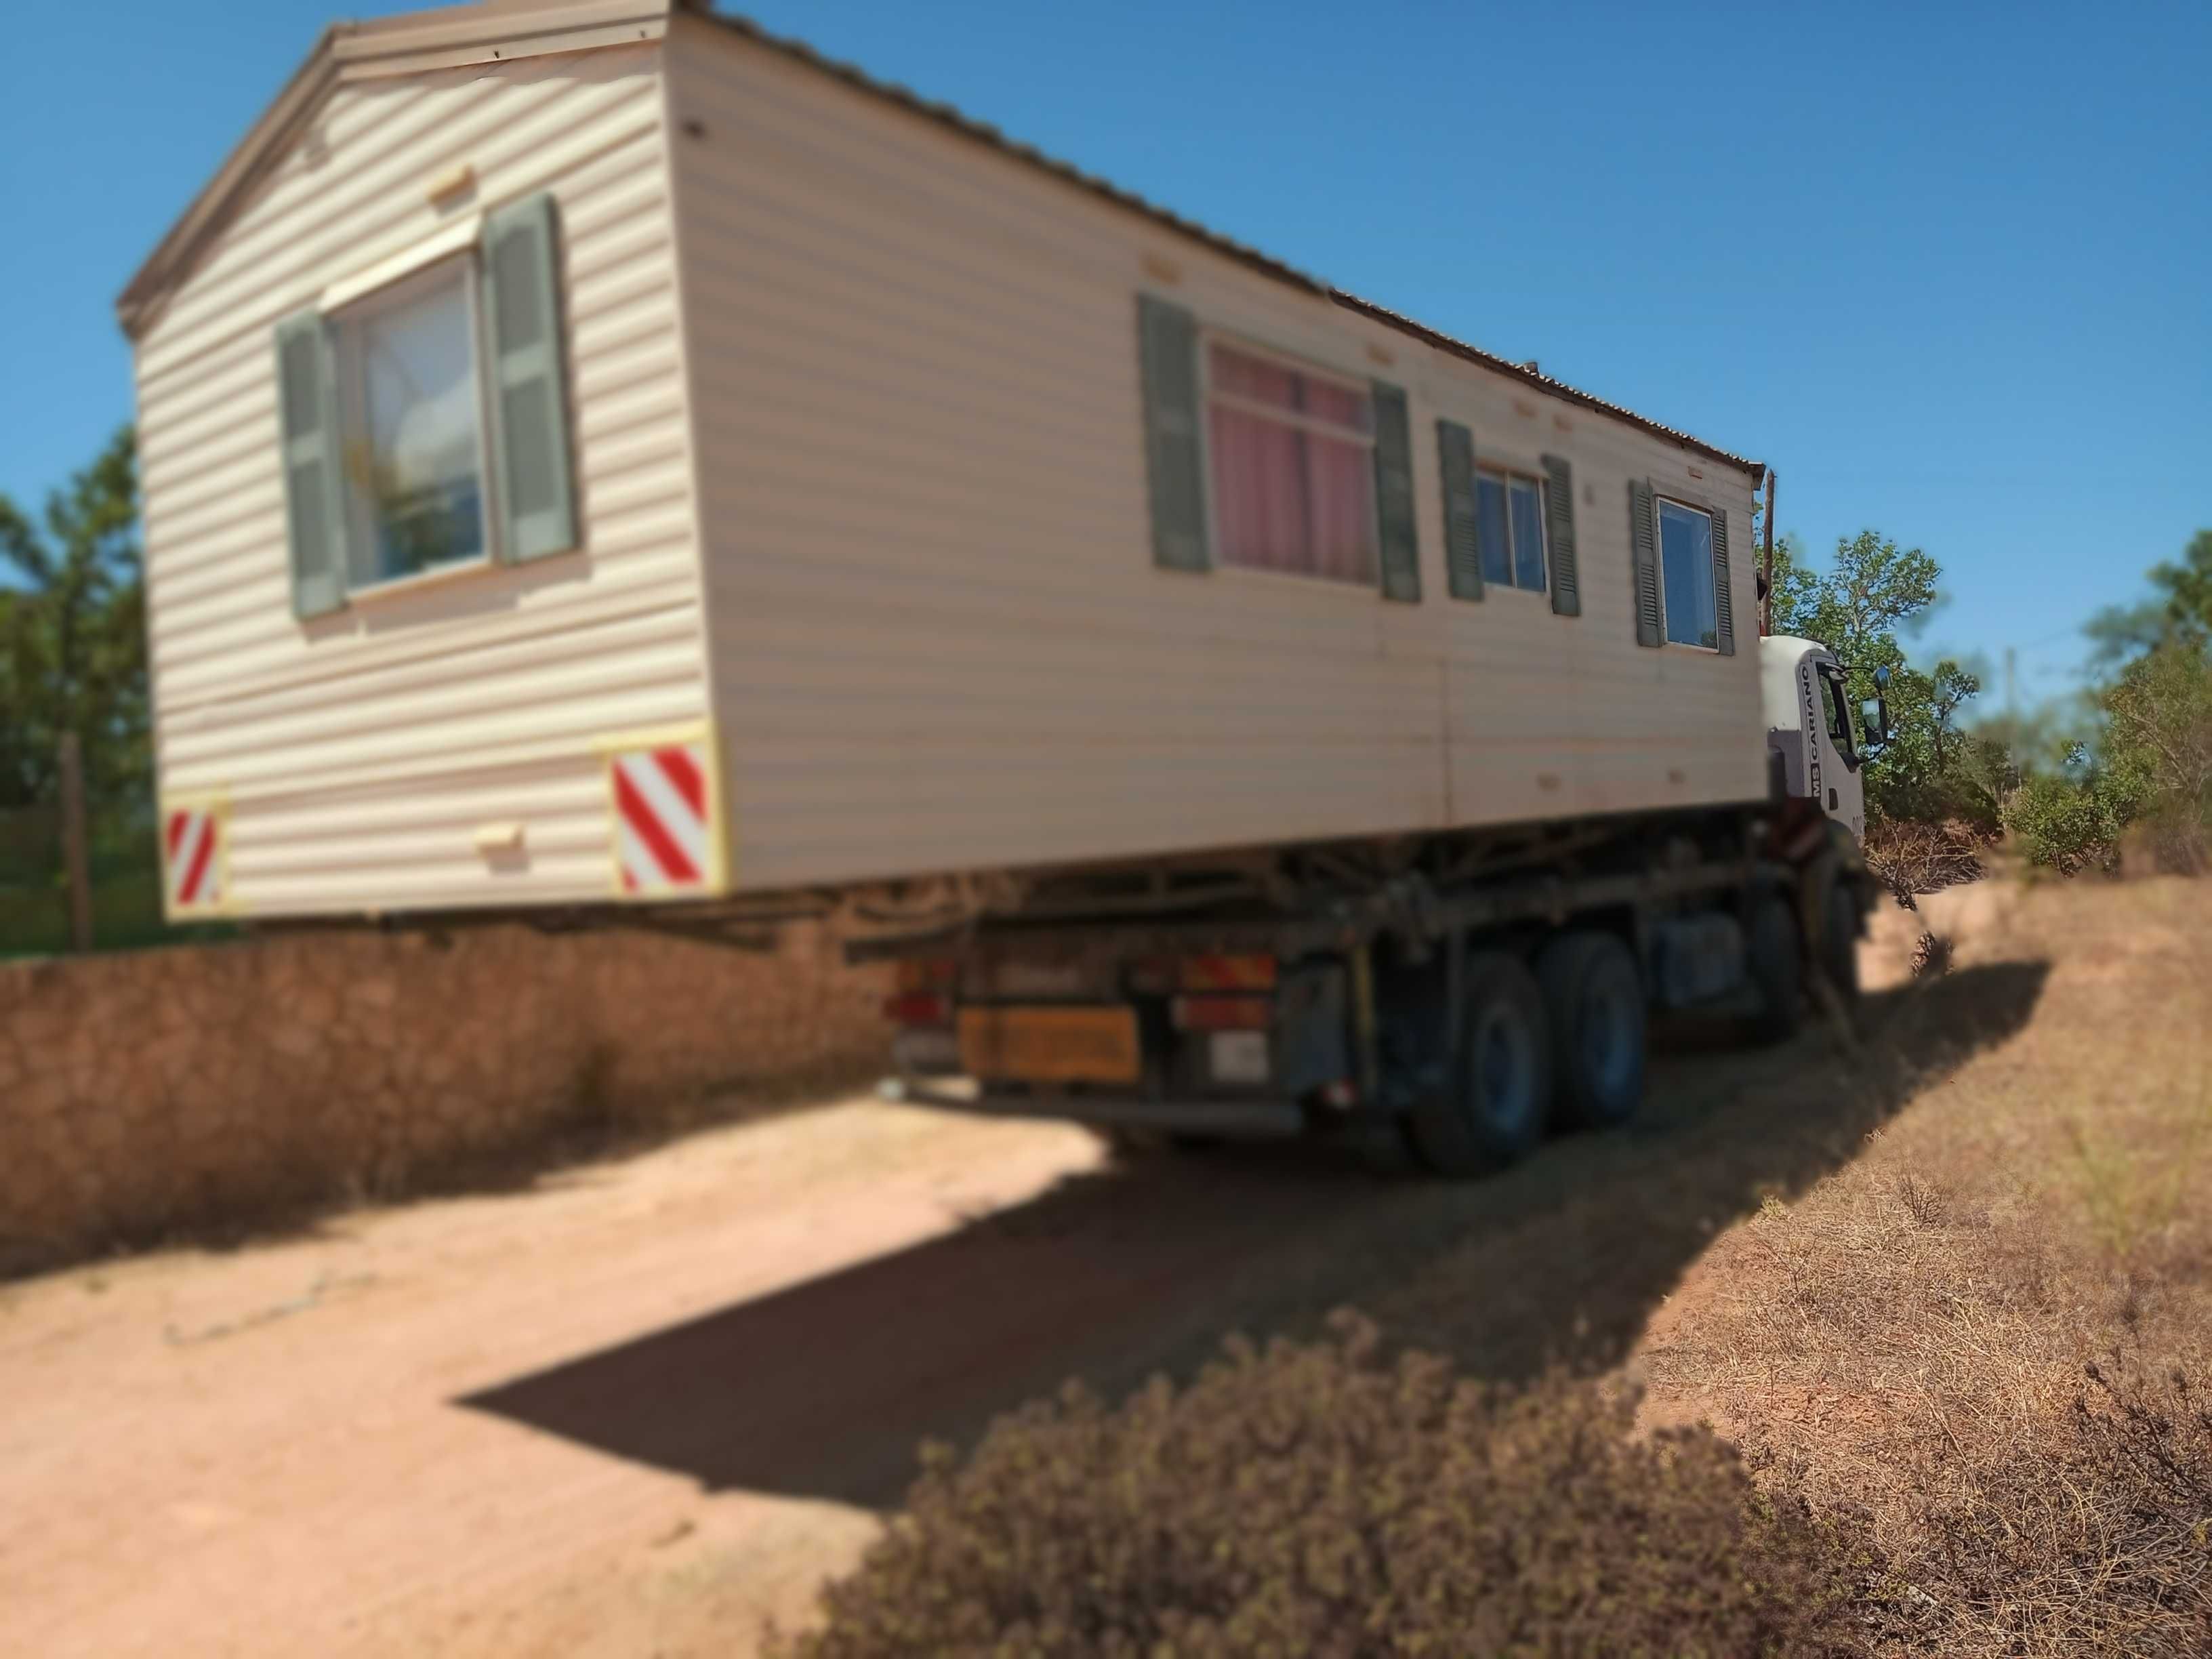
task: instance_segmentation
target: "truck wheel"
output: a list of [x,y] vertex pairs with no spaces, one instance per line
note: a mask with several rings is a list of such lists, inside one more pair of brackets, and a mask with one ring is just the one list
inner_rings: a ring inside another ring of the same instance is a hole
[[1825,905],[1822,968],[1846,1009],[1855,1006],[1860,993],[1857,948],[1860,914],[1856,891],[1840,880],[1832,886]]
[[1588,931],[1567,933],[1548,945],[1538,956],[1536,970],[1552,1035],[1557,1105],[1563,1121],[1577,1127],[1602,1127],[1626,1122],[1640,1106],[1645,1066],[1646,1015],[1642,982],[1633,957],[1621,939],[1608,933]]
[[1542,1139],[1551,1093],[1551,1046],[1541,990],[1527,968],[1514,956],[1486,952],[1469,957],[1465,965],[1460,1060],[1449,1087],[1431,1096],[1413,1110],[1408,1126],[1410,1142],[1422,1163],[1436,1173],[1458,1177],[1506,1166],[1528,1152]]
[[1792,906],[1778,894],[1766,893],[1753,900],[1748,931],[1747,968],[1760,1004],[1753,1022],[1753,1031],[1760,1042],[1777,1043],[1788,1040],[1798,1030],[1802,1011],[1802,967],[1799,929]]

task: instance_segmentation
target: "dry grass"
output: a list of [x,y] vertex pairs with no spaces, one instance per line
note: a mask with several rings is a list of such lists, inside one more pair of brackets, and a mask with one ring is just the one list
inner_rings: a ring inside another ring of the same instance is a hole
[[[2008,1043],[1954,1064],[1939,1058],[1918,1079],[1916,1103],[1869,1138],[1863,1156],[1786,1206],[1777,1200],[1716,1243],[1653,1325],[1643,1357],[1662,1416],[1706,1416],[1750,1447],[1768,1479],[1863,1518],[1892,1565],[1885,1632],[1893,1650],[1965,1656],[2212,1652],[2212,1420],[2199,1379],[2212,1378],[2212,890],[2171,881],[2038,890],[2023,896],[2002,927],[1948,942],[1960,963],[2047,958],[2053,970],[2038,1018]],[[1892,1066],[1902,1043],[1879,1033],[1858,1066]],[[1845,1074],[1838,1086],[1899,1086],[1899,1079]]]

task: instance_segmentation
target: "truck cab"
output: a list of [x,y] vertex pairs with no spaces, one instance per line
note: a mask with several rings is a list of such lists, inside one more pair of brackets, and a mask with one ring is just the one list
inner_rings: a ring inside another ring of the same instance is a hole
[[1771,792],[1778,798],[1808,799],[1859,842],[1866,831],[1863,769],[1871,745],[1880,740],[1882,717],[1876,714],[1871,725],[1853,716],[1844,666],[1828,647],[1801,636],[1772,635],[1760,640],[1762,694]]

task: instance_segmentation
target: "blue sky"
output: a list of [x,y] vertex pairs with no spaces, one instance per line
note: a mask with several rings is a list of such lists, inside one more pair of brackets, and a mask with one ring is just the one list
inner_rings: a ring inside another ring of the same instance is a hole
[[[1865,3],[1832,7],[1609,4],[1078,3],[757,0],[747,15],[976,116],[1355,292],[1778,467],[1781,526],[1817,550],[1865,525],[1927,550],[1943,565],[1949,602],[1921,636],[1921,652],[2020,648],[2022,700],[2068,690],[2087,612],[2142,591],[2142,574],[2212,517],[2212,5],[2134,0],[2090,18],[2076,6]],[[131,412],[128,360],[111,303],[129,275],[299,61],[329,13],[313,0],[226,0],[221,27],[173,0],[110,0],[103,5],[34,6],[11,24],[0,140],[0,490],[36,499]],[[343,0],[349,15],[405,8]]]

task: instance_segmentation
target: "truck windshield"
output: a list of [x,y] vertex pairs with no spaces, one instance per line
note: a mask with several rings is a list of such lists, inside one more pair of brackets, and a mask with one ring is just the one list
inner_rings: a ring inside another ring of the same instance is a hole
[[1841,674],[1823,665],[1818,674],[1822,685],[1830,738],[1847,765],[1855,769],[1859,765]]

